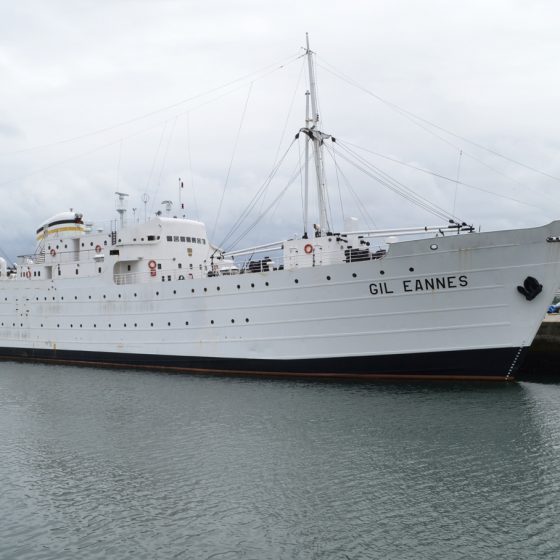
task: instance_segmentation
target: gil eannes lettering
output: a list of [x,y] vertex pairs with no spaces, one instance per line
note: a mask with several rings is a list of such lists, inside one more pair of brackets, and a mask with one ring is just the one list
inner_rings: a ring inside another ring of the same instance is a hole
[[426,292],[468,287],[468,279],[467,275],[449,275],[443,276],[426,278],[406,279],[401,281],[388,282],[390,281],[377,282],[369,284],[369,290],[372,295],[381,295],[399,293]]

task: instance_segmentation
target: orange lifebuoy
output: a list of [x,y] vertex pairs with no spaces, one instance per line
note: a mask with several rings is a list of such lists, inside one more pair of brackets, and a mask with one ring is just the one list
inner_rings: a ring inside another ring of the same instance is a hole
[[96,245],[95,250],[96,253],[101,253],[102,249],[102,247],[100,245]]
[[304,252],[307,254],[311,254],[313,251],[313,246],[309,243],[304,246]]
[[29,278],[31,278],[31,272],[29,269],[26,273],[26,277]]
[[157,266],[157,264],[155,260],[151,260],[148,262],[148,266],[151,270],[155,270]]
[[56,257],[56,250],[53,248],[52,250],[51,248],[50,255],[54,257],[55,255]]

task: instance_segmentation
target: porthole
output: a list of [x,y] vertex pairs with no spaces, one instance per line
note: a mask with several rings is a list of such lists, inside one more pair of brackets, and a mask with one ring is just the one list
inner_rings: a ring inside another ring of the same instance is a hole
[[328,282],[329,281],[331,280],[331,276],[327,276],[326,278]]
[[186,320],[185,325],[188,326],[189,324],[188,320],[187,322]]
[[151,325],[149,326],[153,327],[154,326],[153,322],[149,324]]
[[157,291],[156,294],[156,296],[159,296],[159,291]]
[[434,243],[435,244],[431,244],[430,247],[431,250],[436,250],[438,249],[438,245]]
[[251,288],[254,288],[255,287],[254,283],[251,283]]
[[354,272],[352,275],[353,278],[356,278],[357,276],[356,272],[355,274]]
[[249,322],[249,318],[245,318],[245,322],[248,323]]
[[207,292],[207,288],[205,286],[204,288],[204,292]]
[[191,289],[191,293],[195,293],[195,289],[193,289],[195,288]]
[[414,272],[414,268],[412,267],[410,267],[409,270],[409,272]]
[[234,319],[231,319],[231,322],[232,324],[236,322],[235,321]]
[[106,299],[106,295],[104,293],[103,298],[104,299]]
[[118,298],[121,298],[121,294],[118,294]]
[[220,291],[220,287],[218,285],[216,289],[218,290],[216,291]]
[[298,284],[296,283],[299,283],[299,281],[300,280],[296,279],[295,278],[294,283]]
[[241,286],[239,284],[236,286],[238,290],[239,289],[240,289]]
[[265,282],[265,286],[269,286],[269,282],[267,282],[269,281]]
[[171,326],[171,322],[168,322],[167,325],[170,326]]
[[385,271],[384,270],[380,270],[380,274],[383,275],[385,274]]
[[176,290],[173,290],[173,294],[176,294]]
[[214,320],[212,320],[209,322],[213,325],[214,324]]

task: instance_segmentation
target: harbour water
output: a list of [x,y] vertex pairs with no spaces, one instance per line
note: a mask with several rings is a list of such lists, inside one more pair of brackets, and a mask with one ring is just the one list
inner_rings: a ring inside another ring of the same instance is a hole
[[167,375],[159,373],[0,363],[0,559],[184,558],[189,559],[369,559],[560,558],[560,384],[334,383]]

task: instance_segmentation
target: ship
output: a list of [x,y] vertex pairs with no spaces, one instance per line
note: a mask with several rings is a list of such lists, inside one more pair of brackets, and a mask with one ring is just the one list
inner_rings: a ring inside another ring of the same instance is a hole
[[[321,130],[317,106],[313,54],[307,41],[309,84],[305,125],[297,134],[306,140],[306,162],[316,175],[318,222],[312,229],[277,242],[227,252],[210,240],[204,223],[173,212],[172,204],[141,222],[127,219],[125,193],[119,193],[118,218],[107,227],[98,227],[74,209],[54,215],[36,229],[36,249],[12,264],[0,257],[0,359],[95,366],[144,368],[206,374],[358,379],[402,379],[513,380],[557,290],[560,273],[560,220],[534,228],[479,233],[465,223],[452,220],[443,225],[387,230],[333,229],[328,220],[322,150],[325,140],[336,140]],[[383,248],[373,248],[372,240],[383,240]],[[306,173],[305,217],[309,184]]]

